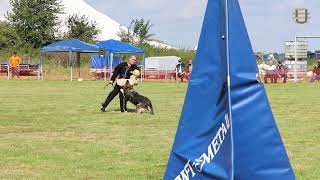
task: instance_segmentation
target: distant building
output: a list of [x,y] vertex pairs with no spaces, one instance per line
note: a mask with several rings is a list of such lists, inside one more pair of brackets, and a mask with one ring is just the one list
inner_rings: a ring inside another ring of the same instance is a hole
[[290,77],[294,77],[295,67],[296,67],[297,78],[298,77],[300,79],[306,76],[307,74],[307,70],[308,64],[307,60],[299,61],[297,61],[297,65],[295,61],[288,60],[283,63],[285,64],[288,69],[288,76]]
[[308,42],[306,41],[298,41],[296,42],[297,44],[295,45],[295,41],[286,41],[285,44],[285,59],[288,60],[295,60],[295,47],[296,45],[296,51],[298,60],[307,60],[308,50]]
[[[290,77],[294,77],[294,72],[298,73],[297,74],[297,77],[300,79],[306,76],[307,74],[307,69],[308,49],[308,42],[306,41],[296,41],[298,42],[292,41],[286,41],[285,44],[285,59],[284,66],[285,64],[288,68],[288,76]],[[298,62],[295,62],[295,56],[297,56]],[[296,66],[296,71],[295,69]]]

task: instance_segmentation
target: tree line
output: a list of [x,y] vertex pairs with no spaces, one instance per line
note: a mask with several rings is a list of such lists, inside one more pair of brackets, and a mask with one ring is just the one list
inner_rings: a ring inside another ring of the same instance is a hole
[[[95,43],[101,31],[98,26],[96,21],[90,21],[88,17],[84,15],[76,14],[70,15],[65,22],[59,21],[59,16],[64,12],[64,8],[61,3],[61,0],[8,0],[13,10],[5,15],[7,21],[0,21],[0,51],[6,49],[23,49],[27,52],[34,50],[59,40],[75,38],[91,43]],[[149,20],[141,19],[133,19],[127,28],[120,30],[117,34],[121,39],[121,41],[130,43],[143,48],[147,49],[147,56],[156,55],[179,55],[187,59],[193,58],[193,52],[186,50],[170,50],[154,48],[147,43],[148,41],[153,40],[154,34],[150,33],[152,25]],[[68,29],[64,32],[60,31],[62,26]]]
[[[79,15],[78,14],[70,15],[65,22],[59,22],[59,15],[64,13],[64,8],[62,5],[60,0],[9,0],[10,4],[12,7],[12,12],[6,14],[6,21],[0,21],[0,48],[17,47],[15,48],[23,47],[29,47],[38,48],[54,42],[61,39],[77,38],[89,42],[94,42],[100,31],[97,27],[97,23],[94,21],[89,21],[88,17]],[[65,33],[61,33],[60,29],[63,23],[66,23],[67,30]]]
[[[84,15],[74,14],[69,16],[65,22],[59,22],[59,15],[64,13],[64,8],[61,4],[61,0],[9,0],[12,7],[12,12],[6,14],[7,21],[0,21],[0,48],[5,48],[9,46],[27,45],[36,48],[46,45],[61,39],[65,39],[76,38],[91,43],[96,42],[98,36],[101,31],[98,27],[96,21],[90,21],[88,17]],[[121,30],[117,33],[123,42],[136,43],[141,44],[151,39],[151,37],[155,35],[150,33],[150,29],[152,25],[149,20],[145,21],[144,19],[133,19],[127,30]],[[67,28],[67,32],[61,34],[60,28],[64,25],[60,23],[65,23]]]

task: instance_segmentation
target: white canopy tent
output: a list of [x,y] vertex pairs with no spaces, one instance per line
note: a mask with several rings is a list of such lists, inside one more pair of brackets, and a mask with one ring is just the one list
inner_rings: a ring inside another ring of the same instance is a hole
[[159,57],[151,57],[145,58],[145,64],[144,62],[145,70],[151,69],[154,70],[175,70],[176,65],[177,65],[179,60],[181,60],[181,58],[176,56],[163,56]]
[[172,78],[172,76],[175,76],[175,69],[178,62],[182,58],[175,56],[163,56],[159,57],[151,57],[145,58],[145,60],[143,64],[144,68],[144,78],[149,79],[163,79]]

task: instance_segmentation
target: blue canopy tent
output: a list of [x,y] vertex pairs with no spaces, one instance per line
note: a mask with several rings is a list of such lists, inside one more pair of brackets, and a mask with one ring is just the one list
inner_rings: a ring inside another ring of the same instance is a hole
[[109,56],[106,56],[102,58],[98,55],[92,55],[90,60],[91,62],[90,68],[94,68],[96,69],[100,68],[101,69],[106,67],[110,67],[112,63],[112,65],[113,69],[115,67],[122,62],[122,57],[118,56],[114,56],[112,62],[109,60]]
[[80,78],[80,53],[98,53],[99,51],[99,47],[95,45],[91,44],[75,39],[68,39],[70,40],[65,40],[56,42],[47,46],[40,48],[40,74],[38,74],[38,79],[42,79],[43,81],[42,60],[42,54],[46,52],[68,52],[68,60],[70,68],[70,79],[72,82],[72,52],[76,52],[77,57],[76,57],[78,65],[78,78]]
[[[100,47],[105,49],[108,53],[109,54],[110,66],[110,71],[111,73],[112,71],[112,66],[113,58],[114,54],[143,54],[143,62],[145,57],[144,53],[145,53],[144,49],[139,48],[127,43],[116,40],[110,39],[110,40],[99,42],[95,44]],[[110,77],[112,74],[110,73]],[[106,81],[106,77],[105,75],[105,79]]]

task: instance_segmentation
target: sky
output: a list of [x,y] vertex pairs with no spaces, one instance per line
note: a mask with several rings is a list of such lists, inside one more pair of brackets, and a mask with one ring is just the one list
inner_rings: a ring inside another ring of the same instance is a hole
[[[203,18],[205,11],[207,0],[83,0],[101,12],[102,12],[123,25],[128,26],[132,19],[140,18],[149,19],[153,26],[150,31],[155,34],[155,38],[177,47],[194,48],[197,44],[199,39]],[[295,36],[303,36],[307,35],[320,36],[320,0],[239,0],[245,20],[254,51],[275,52],[284,52],[284,41],[293,40]],[[310,12],[311,17],[308,23],[303,25],[295,23],[293,19],[293,13],[295,8],[307,8]],[[320,39],[315,40],[309,40],[309,50],[320,49]],[[2,7],[7,6],[9,0],[0,0],[0,13],[3,14]]]

